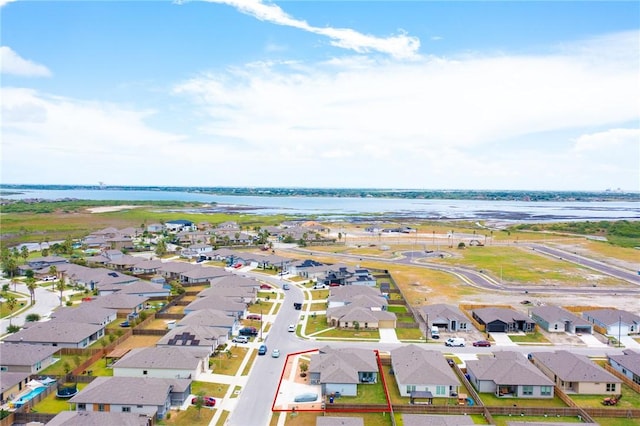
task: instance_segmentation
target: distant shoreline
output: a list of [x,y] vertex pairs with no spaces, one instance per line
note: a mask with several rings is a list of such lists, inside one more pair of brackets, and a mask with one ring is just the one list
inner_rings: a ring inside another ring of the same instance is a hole
[[569,201],[640,201],[640,192],[626,192],[618,190],[593,191],[491,190],[438,190],[396,189],[366,188],[318,188],[216,187],[126,186],[57,185],[6,185],[0,185],[0,197],[8,197],[25,194],[29,191],[65,191],[69,190],[104,191],[141,191],[178,192],[218,196],[298,197],[366,198],[396,199],[433,200],[469,200],[492,201],[525,201],[529,202],[544,201],[562,202]]

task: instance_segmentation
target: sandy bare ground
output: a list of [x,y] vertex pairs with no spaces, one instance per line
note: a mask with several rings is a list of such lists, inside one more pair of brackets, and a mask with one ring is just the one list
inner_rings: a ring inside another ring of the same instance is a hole
[[116,212],[118,211],[141,207],[142,206],[121,205],[123,206],[108,206],[89,208],[87,210],[92,213],[101,213]]

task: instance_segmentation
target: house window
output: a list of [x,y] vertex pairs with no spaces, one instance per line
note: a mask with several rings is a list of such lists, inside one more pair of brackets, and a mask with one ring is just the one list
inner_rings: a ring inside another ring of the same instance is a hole
[[438,385],[437,387],[436,385],[436,395],[446,395],[446,386],[442,386]]
[[105,411],[105,405],[103,404],[98,404],[98,411],[103,412]]
[[554,324],[554,330],[558,330],[558,324]]
[[77,410],[80,411],[86,411],[86,404],[82,403],[78,403],[80,404],[77,404]]
[[137,408],[143,408],[143,406],[141,405],[137,405]]
[[8,367],[6,366],[0,366],[0,371],[8,371]]
[[541,386],[540,391],[541,395],[544,396],[550,396],[552,393],[552,387],[550,386]]
[[143,375],[147,375],[148,373],[148,371],[147,370],[143,370]]
[[407,385],[407,393],[409,394],[414,391],[415,391],[416,387],[415,385]]
[[368,324],[369,323],[365,322],[364,327],[365,329],[368,328]]
[[606,391],[609,392],[615,392],[616,390],[616,384],[614,383],[610,383],[606,384]]
[[347,322],[345,322],[344,325],[345,328],[348,328],[349,327],[349,323]]
[[533,386],[523,386],[523,395],[533,395]]
[[465,330],[467,328],[467,324],[465,323],[460,323],[458,328],[461,330]]
[[131,412],[131,407],[125,406],[123,407],[122,408],[122,412],[126,412],[127,413]]

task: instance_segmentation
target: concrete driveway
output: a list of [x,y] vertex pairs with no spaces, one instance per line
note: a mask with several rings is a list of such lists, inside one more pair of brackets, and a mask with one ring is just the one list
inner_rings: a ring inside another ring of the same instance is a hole
[[585,333],[579,336],[578,337],[589,347],[600,348],[607,347],[607,345],[598,340],[594,335]]
[[495,346],[518,346],[517,343],[513,342],[509,337],[507,333],[501,332],[492,332],[491,334],[490,332],[490,337],[494,340],[495,344]]
[[380,338],[380,342],[385,343],[399,343],[395,329],[389,328],[380,328],[379,331]]
[[638,351],[640,351],[640,343],[637,342],[633,337],[629,336],[621,336],[620,338],[620,342],[626,347],[624,348],[632,349]]

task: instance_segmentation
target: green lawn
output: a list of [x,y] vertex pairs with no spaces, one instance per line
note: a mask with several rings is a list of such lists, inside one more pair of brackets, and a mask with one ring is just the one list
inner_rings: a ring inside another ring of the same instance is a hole
[[238,346],[232,346],[229,350],[230,355],[225,352],[220,352],[216,355],[210,358],[210,365],[215,374],[235,375],[237,372],[248,350],[247,348]]
[[402,305],[388,305],[387,307],[387,311],[390,312],[392,312],[398,314],[407,313],[407,309],[406,306]]
[[500,398],[491,393],[479,393],[480,396],[485,406],[512,406],[516,405],[520,407],[568,407],[565,403],[557,397],[546,399],[511,398],[507,397]]
[[396,334],[399,340],[419,340],[423,341],[425,340],[424,336],[422,332],[419,328],[396,328]]
[[170,411],[170,417],[156,423],[158,425],[185,426],[208,425],[213,417],[215,409],[204,407],[199,411],[194,407],[190,407],[184,411]]
[[243,369],[242,375],[245,376],[249,374],[250,369],[251,369],[257,355],[257,350],[251,350],[250,358],[245,366],[244,371]]
[[548,339],[540,332],[536,332],[534,333],[527,333],[523,335],[507,335],[511,340],[516,343],[550,343]]
[[[560,417],[556,417],[548,416],[550,417],[538,416],[495,416],[494,414],[493,418],[496,426],[506,426],[508,422],[516,421],[521,422],[551,422],[574,423],[582,423],[581,420],[576,417],[570,416]],[[609,426],[609,423],[602,423],[600,424]]]
[[57,362],[56,362],[40,372],[41,375],[62,375],[66,374],[65,369],[65,363],[67,363],[71,370],[89,358],[89,355],[60,355]]
[[[618,403],[615,408],[640,408],[640,394],[636,392],[623,383],[622,388],[622,398]],[[602,404],[602,400],[609,395],[581,395],[569,394],[570,398],[580,407],[602,408],[608,408]]]
[[207,382],[197,381],[192,381],[192,392],[195,396],[201,391],[207,396],[212,396],[216,398],[223,398],[226,394],[230,385],[224,384]]
[[325,300],[328,298],[329,294],[329,290],[312,290],[311,292],[312,300],[317,301],[321,300]]
[[[68,410],[72,409],[71,406],[75,406],[75,404],[69,404],[69,398],[56,398],[56,392],[54,391],[41,401],[34,406],[32,411],[42,413],[47,413],[56,414],[62,411]],[[79,391],[89,384],[87,383],[78,383],[77,387]]]
[[387,402],[383,386],[379,379],[378,383],[372,384],[359,384],[357,387],[357,396],[342,396],[334,401],[337,403],[351,404],[355,403],[360,404],[386,404]]
[[313,315],[308,317],[307,323],[305,331],[307,335],[320,332],[320,333],[314,336],[322,338],[336,337],[343,338],[366,339],[379,339],[379,334],[378,330],[366,330],[362,329],[358,330],[348,329],[345,330],[341,329],[331,329],[327,323],[326,315]]

